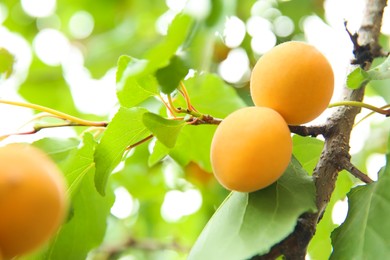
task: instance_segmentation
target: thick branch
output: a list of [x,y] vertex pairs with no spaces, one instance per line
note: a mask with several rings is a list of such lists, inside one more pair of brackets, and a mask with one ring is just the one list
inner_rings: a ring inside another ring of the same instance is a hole
[[[306,254],[307,246],[315,232],[316,226],[323,214],[333,192],[337,178],[338,173],[345,168],[345,161],[349,161],[349,147],[350,135],[356,115],[361,111],[358,107],[341,107],[329,118],[325,124],[326,133],[324,134],[325,140],[325,144],[319,161],[313,173],[313,176],[317,191],[317,202],[318,212],[314,214],[304,214],[299,220],[293,233],[289,235],[286,239],[273,247],[269,253],[263,256],[254,257],[253,259],[273,259],[282,254],[287,259],[304,259]],[[380,48],[378,42],[384,7],[386,6],[386,0],[367,0],[365,11],[360,30],[358,32],[357,41],[360,46],[369,46],[369,49],[371,57],[376,57],[380,55]],[[345,87],[344,90],[344,100],[353,101],[362,101],[364,94],[364,87],[356,90],[351,90]],[[363,68],[368,69],[372,63],[366,61]],[[354,56],[362,55],[357,52]]]

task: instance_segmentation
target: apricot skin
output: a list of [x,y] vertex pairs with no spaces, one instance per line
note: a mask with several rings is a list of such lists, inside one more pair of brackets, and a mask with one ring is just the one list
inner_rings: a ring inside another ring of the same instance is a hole
[[270,108],[260,107],[247,107],[238,110],[226,117],[218,127],[214,135],[211,146],[211,161],[214,174],[219,183],[227,189],[242,192],[252,192],[269,186],[281,177],[290,162],[292,153],[292,142],[289,129],[283,118],[276,112]]
[[280,44],[262,56],[258,61],[252,71],[250,86],[251,95],[253,101],[256,106],[263,106],[272,108],[281,114],[289,125],[298,125],[311,121],[320,115],[327,107],[333,94],[334,84],[334,75],[331,66],[325,56],[314,47],[308,44],[301,42],[292,41]]
[[67,206],[66,189],[64,177],[55,164],[41,151],[29,145],[16,144],[12,144],[0,148],[0,249],[4,259],[9,259],[15,256],[24,254],[36,249],[44,244],[57,230],[64,219],[67,211]]

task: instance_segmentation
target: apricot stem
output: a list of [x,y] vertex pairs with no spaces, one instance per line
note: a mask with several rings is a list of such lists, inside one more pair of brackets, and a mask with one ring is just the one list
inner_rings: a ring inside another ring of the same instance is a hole
[[382,114],[388,116],[390,115],[390,111],[389,110],[385,110],[381,108],[379,108],[369,104],[357,101],[339,101],[341,102],[336,102],[329,105],[328,108],[336,107],[341,106],[350,106],[364,108],[374,111],[374,112]]
[[86,120],[76,117],[70,115],[47,107],[35,104],[15,101],[5,100],[0,99],[0,103],[22,107],[33,109],[39,111],[48,113],[52,115],[71,122],[81,126],[107,126],[107,122],[99,122]]

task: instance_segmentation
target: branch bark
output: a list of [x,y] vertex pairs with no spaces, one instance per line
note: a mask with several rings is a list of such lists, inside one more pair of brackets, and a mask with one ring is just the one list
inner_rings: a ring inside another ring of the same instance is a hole
[[[268,254],[251,258],[253,259],[274,259],[280,255],[284,255],[286,259],[305,259],[308,244],[314,235],[317,224],[320,220],[329,202],[334,189],[338,174],[341,170],[351,168],[350,161],[349,146],[350,136],[356,115],[361,111],[359,107],[339,107],[320,129],[324,130],[325,144],[320,159],[313,173],[314,180],[317,191],[316,203],[317,203],[318,212],[314,214],[305,214],[300,217],[293,233],[288,236],[285,240],[274,246]],[[387,0],[367,0],[361,27],[356,35],[357,39],[354,53],[356,59],[364,69],[368,69],[371,65],[372,59],[381,55],[381,49],[378,42],[384,9],[386,5]],[[363,87],[354,91],[344,87],[343,99],[351,101],[362,101],[365,89],[363,85]],[[319,134],[315,131],[308,131],[306,135],[314,135]],[[366,52],[360,54],[359,50]],[[309,130],[319,130],[315,128]],[[360,47],[365,46],[364,48],[357,48]]]

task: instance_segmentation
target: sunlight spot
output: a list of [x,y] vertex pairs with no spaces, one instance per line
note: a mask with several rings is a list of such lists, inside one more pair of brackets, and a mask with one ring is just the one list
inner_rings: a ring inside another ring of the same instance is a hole
[[262,36],[263,33],[268,32],[272,30],[272,24],[267,19],[257,16],[251,16],[247,21],[246,25],[249,36],[250,35],[253,37],[258,36]]
[[124,219],[128,217],[133,213],[134,207],[134,202],[133,198],[129,192],[123,187],[119,187],[114,190],[115,197],[115,201],[112,207],[111,208],[111,214],[120,219]]
[[168,191],[165,195],[164,201],[161,208],[161,214],[164,219],[169,222],[175,222],[179,220],[183,217],[194,213],[199,210],[202,204],[202,197],[200,191],[193,189],[191,189],[183,192],[178,190],[174,190]]
[[247,54],[245,50],[241,48],[237,48],[230,51],[226,59],[220,63],[218,70],[222,78],[228,82],[232,83],[236,83],[240,82],[244,80],[248,80],[250,72],[249,65],[249,60]]
[[184,8],[186,4],[187,1],[185,0],[166,0],[166,4],[169,8],[171,10],[177,13],[181,12]]
[[[384,34],[390,36],[390,10],[388,6],[386,7],[385,7],[384,11],[382,24],[381,31]],[[1,22],[1,18],[0,20]]]
[[157,32],[161,34],[162,35],[167,35],[168,30],[169,26],[175,17],[176,15],[176,13],[171,10],[169,10],[163,14],[158,18],[156,22],[156,26]]
[[92,15],[89,12],[85,11],[79,11],[72,15],[72,16],[69,21],[68,27],[71,34],[74,38],[79,39],[83,39],[89,37],[92,32],[94,28],[94,19]]
[[44,29],[37,34],[33,41],[33,47],[39,59],[46,64],[51,66],[55,66],[60,65],[67,56],[69,52],[70,46],[68,40],[63,33],[57,30],[51,29]]
[[375,181],[378,179],[378,174],[382,167],[386,165],[386,157],[384,154],[374,153],[368,157],[366,161],[367,173],[370,178]]
[[37,22],[37,28],[40,30],[47,29],[45,28],[60,29],[61,27],[61,22],[60,18],[56,15],[52,15],[50,16],[37,18],[36,24]]
[[294,29],[294,24],[290,17],[284,16],[279,16],[281,17],[277,17],[274,21],[274,33],[280,37],[286,37],[293,33]]
[[0,24],[2,24],[5,19],[6,19],[8,15],[8,11],[7,6],[2,3],[0,3]]
[[265,53],[271,49],[276,45],[277,39],[275,35],[272,31],[268,30],[270,31],[264,31],[261,35],[257,35],[252,38],[251,43],[251,47],[256,54],[260,54],[260,55]]
[[245,24],[242,20],[235,16],[231,16],[226,19],[224,33],[226,47],[227,46],[230,48],[234,48],[239,46],[242,42],[245,36],[246,32]]
[[26,13],[32,17],[43,17],[48,16],[54,13],[56,6],[56,0],[21,0],[21,4],[23,9]]
[[188,0],[187,4],[184,10],[185,10],[185,12],[198,19],[206,19],[209,14],[211,9],[211,5],[210,0]]
[[337,201],[334,206],[332,210],[332,220],[334,224],[340,225],[344,222],[347,216],[348,212],[348,198],[345,198],[345,199]]

